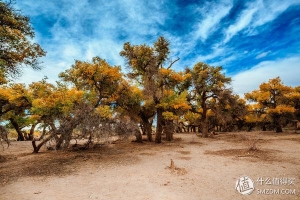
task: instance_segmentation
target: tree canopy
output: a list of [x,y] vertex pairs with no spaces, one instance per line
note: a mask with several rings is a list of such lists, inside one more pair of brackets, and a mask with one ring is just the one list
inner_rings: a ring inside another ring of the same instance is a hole
[[5,83],[8,75],[20,75],[21,71],[20,67],[23,65],[32,67],[34,69],[40,69],[38,58],[44,56],[45,52],[40,46],[40,45],[31,41],[35,34],[31,25],[28,17],[24,16],[20,11],[14,9],[11,2],[7,3],[3,2],[0,2],[0,84]]

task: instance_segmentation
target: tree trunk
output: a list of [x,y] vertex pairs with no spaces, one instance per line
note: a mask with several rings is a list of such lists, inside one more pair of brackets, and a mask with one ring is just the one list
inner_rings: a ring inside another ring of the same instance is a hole
[[66,130],[61,133],[61,136],[56,144],[56,149],[64,149],[69,147],[69,142],[70,144],[71,137],[73,130],[73,129],[71,130]]
[[208,136],[208,130],[207,123],[206,122],[202,122],[202,137],[207,138]]
[[281,124],[277,123],[276,126],[276,131],[277,133],[282,132],[283,132]]
[[196,132],[196,126],[193,125],[192,128],[192,132]]
[[198,133],[202,132],[202,127],[200,126],[198,126]]
[[37,124],[33,124],[31,127],[30,131],[28,135],[28,140],[33,140],[34,136],[34,131]]
[[10,121],[16,131],[18,135],[17,141],[24,141],[25,139],[23,134],[18,124],[15,120],[16,119],[10,118],[9,119]]
[[166,140],[168,141],[172,141],[173,139],[173,135],[175,128],[172,120],[168,120],[167,119],[166,124],[164,128],[164,132],[166,135]]
[[238,121],[237,123],[238,129],[238,131],[241,131],[244,125],[244,121],[240,120],[242,121]]
[[[73,131],[81,121],[82,119],[82,117],[81,116],[76,119],[67,120],[63,123],[61,124],[59,129],[55,131],[56,133],[56,135],[61,135],[56,144],[56,149],[67,148],[69,147],[70,140],[72,139],[72,135]],[[54,126],[53,128],[55,128]]]
[[152,136],[152,125],[149,121],[148,119],[144,119],[143,121],[143,125],[145,133],[147,136],[149,142],[152,142],[153,141]]
[[266,131],[266,126],[267,125],[263,124],[262,129],[262,131]]
[[0,125],[0,144],[2,145],[1,139],[2,140],[4,140],[7,144],[9,148],[10,143],[8,137],[8,132],[6,128],[4,126]]
[[147,135],[146,132],[145,126],[143,122],[142,122],[140,126],[140,127],[142,131],[142,135]]
[[32,140],[32,145],[34,150],[33,153],[38,153],[40,149],[43,145],[54,137],[55,137],[55,134],[52,134],[50,135],[44,140],[37,145],[36,146],[36,141],[34,140]]
[[135,135],[136,137],[136,142],[139,143],[143,143],[142,135],[140,131],[136,131]]
[[162,109],[158,108],[157,111],[157,125],[156,129],[155,142],[157,143],[161,143],[161,138],[163,127],[162,125],[163,121],[163,117],[162,113],[163,113]]
[[276,130],[277,133],[282,132],[283,132],[281,124],[279,118],[275,117],[274,122]]
[[201,123],[202,129],[202,137],[203,137],[207,138],[208,136],[208,130],[207,115],[207,107],[205,101],[206,101],[205,97],[205,93],[202,97],[202,101],[201,106],[203,110],[202,115]]

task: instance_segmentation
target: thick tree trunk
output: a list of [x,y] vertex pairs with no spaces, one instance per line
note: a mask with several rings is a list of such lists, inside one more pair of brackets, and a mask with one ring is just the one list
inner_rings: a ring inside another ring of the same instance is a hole
[[192,125],[192,126],[191,129],[192,127],[192,132],[196,132],[196,126]]
[[139,143],[143,143],[142,135],[140,131],[136,131],[135,135],[136,139],[136,142]]
[[237,122],[238,130],[239,131],[241,131],[244,126],[244,122],[243,121],[239,121]]
[[207,123],[206,122],[202,122],[202,137],[207,138],[208,136],[208,130]]
[[262,131],[266,131],[266,126],[267,125],[263,124],[262,129]]
[[56,144],[56,149],[64,149],[69,147],[69,142],[70,144],[71,137],[73,130],[73,129],[71,130],[67,130],[62,132],[61,135]]
[[147,136],[149,142],[152,142],[153,141],[152,134],[152,125],[149,121],[148,119],[144,119],[143,121],[143,125],[145,133]]
[[277,133],[282,132],[283,132],[281,124],[277,123],[276,126],[276,131]]
[[276,130],[277,133],[282,132],[283,132],[282,127],[282,126],[279,119],[277,118],[275,118],[274,122]]
[[[76,119],[67,120],[63,123],[61,124],[59,129],[55,131],[57,136],[58,135],[60,134],[60,138],[58,140],[56,144],[56,149],[67,148],[69,147],[70,141],[72,139],[72,135],[73,131],[82,120],[82,116],[81,116]],[[54,128],[56,128],[52,126],[54,125],[51,126]]]
[[175,127],[172,120],[168,120],[167,119],[166,124],[164,128],[164,132],[166,135],[166,139],[167,141],[171,141],[173,140],[173,136],[175,128]]
[[201,124],[202,128],[202,137],[206,137],[204,138],[208,137],[208,130],[207,115],[207,108],[205,103],[206,99],[205,98],[205,93],[202,98],[202,101],[201,106],[203,110],[202,115],[202,119],[200,120],[202,120]]
[[56,140],[56,149],[68,148],[71,137],[73,130],[75,127],[73,129],[73,126],[67,122],[65,123],[63,123],[57,131],[56,129],[56,135],[60,135],[60,137],[57,137]]
[[25,139],[23,134],[18,124],[15,120],[16,119],[10,118],[9,119],[10,121],[16,131],[18,135],[17,141],[24,141]]
[[198,126],[198,133],[202,132],[202,130],[201,126]]
[[162,125],[163,121],[163,117],[162,113],[163,113],[162,109],[158,108],[157,111],[157,123],[156,132],[155,139],[155,143],[161,143],[161,138],[163,127]]

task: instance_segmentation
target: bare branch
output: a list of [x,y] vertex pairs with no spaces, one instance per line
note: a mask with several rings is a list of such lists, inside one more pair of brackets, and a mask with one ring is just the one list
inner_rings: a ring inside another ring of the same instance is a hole
[[170,69],[174,63],[180,60],[180,58],[178,58],[176,59],[170,63],[169,67],[166,68],[169,69]]

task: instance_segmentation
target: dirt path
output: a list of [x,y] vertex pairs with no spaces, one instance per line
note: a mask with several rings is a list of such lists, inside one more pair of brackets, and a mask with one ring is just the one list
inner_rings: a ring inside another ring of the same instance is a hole
[[[42,199],[48,200],[73,199],[144,199],[166,200],[199,199],[300,199],[300,135],[292,134],[284,134],[280,136],[272,133],[265,134],[253,133],[237,133],[235,134],[222,134],[209,139],[200,138],[193,134],[177,134],[175,142],[157,145],[147,143],[142,145],[129,142],[106,145],[97,149],[82,152],[57,152],[45,150],[38,155],[30,154],[31,148],[29,143],[14,143],[9,150],[0,153],[6,160],[0,163],[0,200],[21,199],[27,200]],[[253,179],[256,188],[251,194],[246,196],[239,194],[235,188],[235,184],[238,178],[245,175]],[[267,178],[295,178],[293,184],[287,185],[260,185],[257,181],[258,177]],[[263,189],[290,189],[284,191],[295,191],[296,195],[260,195],[256,193]],[[257,151],[246,151],[252,141],[258,141]],[[175,168],[170,169],[171,158],[175,164]]]

